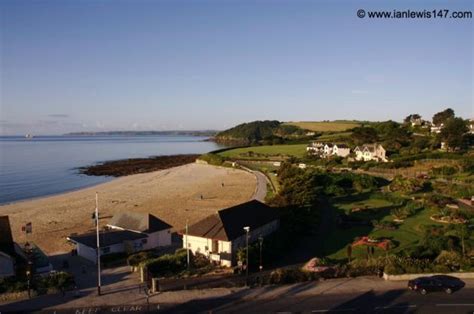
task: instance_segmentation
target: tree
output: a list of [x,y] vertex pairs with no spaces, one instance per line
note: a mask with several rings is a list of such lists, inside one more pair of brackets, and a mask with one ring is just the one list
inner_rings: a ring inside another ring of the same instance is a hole
[[469,130],[465,121],[461,118],[449,118],[445,123],[444,127],[441,131],[440,136],[441,140],[445,142],[449,150],[450,149],[454,149],[462,146],[464,134]]
[[404,120],[404,123],[409,123],[413,120],[421,119],[421,116],[418,114],[412,114],[408,115]]
[[352,139],[356,145],[361,145],[365,143],[372,143],[377,141],[378,139],[377,133],[375,129],[370,127],[357,127],[353,129],[353,131],[352,136],[351,134]]
[[450,108],[449,108],[445,110],[437,113],[433,116],[433,124],[436,125],[440,125],[450,118],[454,118],[455,116],[455,115],[454,111]]

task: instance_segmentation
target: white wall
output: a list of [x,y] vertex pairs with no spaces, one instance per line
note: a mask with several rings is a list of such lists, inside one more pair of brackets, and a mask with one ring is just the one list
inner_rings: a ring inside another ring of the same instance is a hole
[[[246,234],[232,241],[218,241],[218,253],[227,253],[231,254],[231,261],[225,260],[221,260],[221,265],[231,267],[235,262],[235,255],[238,249],[246,245]],[[212,239],[203,238],[189,235],[187,236],[188,240],[188,247],[194,255],[197,251],[198,252],[207,256],[210,256],[212,249]],[[273,232],[278,229],[279,225],[279,220],[274,221],[254,230],[250,230],[249,235],[249,243],[257,241],[259,236],[265,237]],[[183,235],[183,248],[186,248],[186,235]]]
[[78,255],[94,263],[96,263],[96,250],[80,243],[77,243],[77,251]]

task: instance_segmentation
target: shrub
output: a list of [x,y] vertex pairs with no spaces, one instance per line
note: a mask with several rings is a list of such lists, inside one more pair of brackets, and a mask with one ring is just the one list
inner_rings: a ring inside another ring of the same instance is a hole
[[299,269],[278,269],[271,272],[269,280],[269,284],[288,284],[307,281],[312,280],[319,278],[319,276],[315,273],[310,272]]
[[126,261],[127,257],[127,253],[123,252],[119,252],[117,253],[112,253],[104,255],[101,255],[100,260],[101,260],[101,264],[105,267],[122,263]]
[[437,273],[446,273],[451,272],[451,270],[448,266],[444,265],[441,265],[437,264],[439,265],[434,265],[433,267],[433,271]]
[[156,277],[160,277],[171,276],[175,275],[187,269],[187,255],[185,249],[181,249],[172,254],[166,254],[159,257],[144,261],[142,264],[144,266]]
[[199,156],[199,159],[205,161],[209,164],[211,165],[215,165],[219,166],[223,164],[224,160],[224,158],[219,155],[210,153]]
[[154,252],[148,251],[143,251],[131,255],[127,258],[127,262],[129,266],[137,266],[144,261],[150,259],[154,257],[156,257],[156,255]]

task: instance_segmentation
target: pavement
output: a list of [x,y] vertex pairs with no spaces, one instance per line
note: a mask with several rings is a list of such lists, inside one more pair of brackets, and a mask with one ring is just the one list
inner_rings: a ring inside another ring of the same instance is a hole
[[37,313],[113,313],[118,312],[161,313],[320,313],[324,312],[341,313],[474,313],[474,280],[465,280],[466,287],[450,295],[443,292],[437,292],[424,295],[408,290],[406,281],[387,281],[374,277],[360,277],[358,278],[346,278],[286,285],[276,285],[253,288],[224,288],[189,290],[159,293],[148,297],[137,284],[131,289],[113,289],[109,286],[104,287],[104,295],[98,297],[94,287],[84,290],[81,298],[74,298],[72,291],[64,297],[52,295],[0,305],[0,313],[16,312],[29,313],[35,310],[42,310]]

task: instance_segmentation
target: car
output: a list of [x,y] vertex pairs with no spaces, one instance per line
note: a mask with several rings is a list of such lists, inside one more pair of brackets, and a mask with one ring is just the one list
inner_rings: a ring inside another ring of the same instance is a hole
[[449,294],[464,287],[465,283],[458,278],[452,276],[444,275],[436,275],[428,277],[421,277],[408,281],[408,287],[410,290],[417,291],[424,295],[429,292],[440,291],[444,291]]

